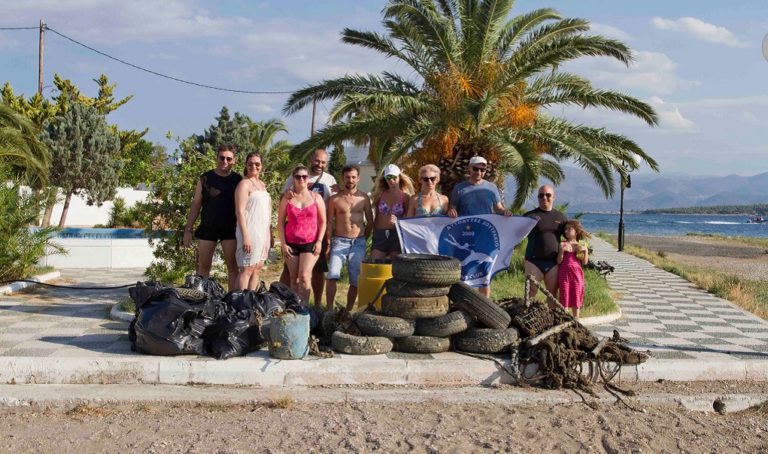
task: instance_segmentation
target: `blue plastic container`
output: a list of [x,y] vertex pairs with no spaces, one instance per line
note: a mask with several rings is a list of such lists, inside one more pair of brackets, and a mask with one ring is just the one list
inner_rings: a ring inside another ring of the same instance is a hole
[[279,359],[302,359],[308,352],[309,345],[308,344],[310,329],[310,317],[309,313],[297,313],[289,312],[271,318],[268,334],[268,345],[270,356]]

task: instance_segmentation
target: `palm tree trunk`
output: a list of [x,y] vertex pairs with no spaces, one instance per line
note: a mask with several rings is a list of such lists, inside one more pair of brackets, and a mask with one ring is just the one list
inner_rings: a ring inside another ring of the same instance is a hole
[[61,216],[59,222],[58,227],[60,228],[64,228],[72,195],[70,191],[66,196]]

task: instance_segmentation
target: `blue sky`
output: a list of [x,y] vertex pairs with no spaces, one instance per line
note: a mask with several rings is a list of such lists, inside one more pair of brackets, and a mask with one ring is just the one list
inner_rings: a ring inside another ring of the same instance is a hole
[[[636,59],[629,69],[608,59],[582,59],[567,68],[591,78],[597,86],[620,90],[653,104],[661,116],[661,126],[652,129],[632,118],[601,110],[559,109],[553,113],[588,125],[603,126],[634,138],[660,163],[663,174],[752,175],[768,171],[768,63],[761,53],[761,43],[768,31],[768,1],[751,1],[543,1],[523,0],[514,4],[513,15],[546,6],[558,9],[564,16],[589,19],[596,33],[621,39],[633,49]],[[339,33],[343,28],[378,29],[384,1],[362,0],[205,1],[187,0],[0,0],[0,27],[35,26],[41,18],[54,29],[112,55],[159,72],[205,84],[248,90],[289,91],[342,74],[408,70],[367,50],[339,43]],[[85,50],[49,32],[46,36],[44,83],[50,84],[54,73],[73,80],[86,94],[95,95],[94,79],[104,72],[118,87],[117,96],[135,95],[129,103],[110,115],[109,120],[123,128],[150,129],[148,139],[173,147],[164,137],[168,131],[182,137],[201,132],[211,124],[223,104],[256,120],[279,117],[287,95],[252,95],[225,93],[180,84],[143,73]],[[37,85],[37,31],[0,31],[0,83],[10,81],[17,93],[33,94]],[[308,109],[284,119],[290,130],[288,139],[297,143],[310,133],[310,113]],[[330,103],[318,106],[319,126],[326,118]],[[52,88],[45,88],[44,95],[52,96]]]

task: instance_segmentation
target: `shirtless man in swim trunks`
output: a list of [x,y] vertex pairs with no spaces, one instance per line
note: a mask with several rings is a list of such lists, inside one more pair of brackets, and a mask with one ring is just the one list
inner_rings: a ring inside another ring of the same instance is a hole
[[373,229],[374,222],[372,207],[369,197],[357,188],[360,171],[357,165],[347,165],[342,169],[343,189],[329,199],[327,210],[327,218],[326,241],[330,241],[329,256],[329,268],[326,278],[326,296],[328,310],[333,308],[337,287],[337,281],[340,277],[341,270],[344,263],[348,263],[350,287],[347,296],[347,309],[351,311],[357,298],[357,284],[362,261],[366,253],[366,242]]
[[[547,290],[555,296],[558,296],[558,272],[557,257],[561,238],[564,234],[564,227],[567,220],[564,214],[553,208],[555,196],[554,189],[550,184],[539,187],[538,194],[539,207],[524,214],[539,221],[528,236],[528,242],[525,254],[524,270],[527,275],[532,275],[538,281],[544,280]],[[536,296],[536,286],[531,286],[530,297]]]

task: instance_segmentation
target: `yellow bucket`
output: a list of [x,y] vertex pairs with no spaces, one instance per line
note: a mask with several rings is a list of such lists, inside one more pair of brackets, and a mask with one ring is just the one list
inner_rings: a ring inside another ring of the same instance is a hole
[[361,266],[360,274],[358,280],[358,301],[357,306],[364,307],[373,301],[376,308],[381,310],[381,297],[387,292],[383,289],[374,302],[374,298],[382,288],[386,280],[392,278],[392,267],[391,263],[367,263],[363,262]]

